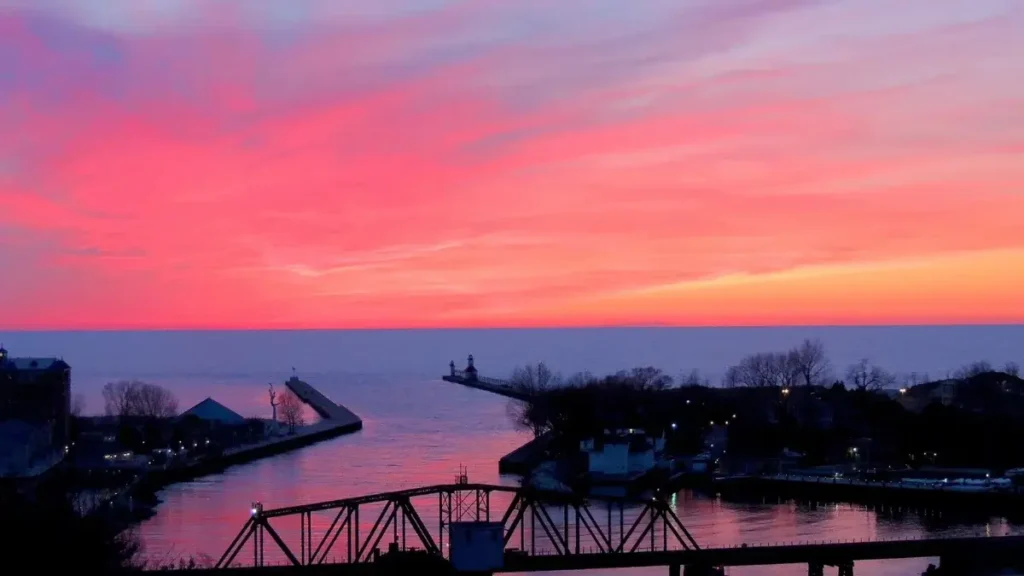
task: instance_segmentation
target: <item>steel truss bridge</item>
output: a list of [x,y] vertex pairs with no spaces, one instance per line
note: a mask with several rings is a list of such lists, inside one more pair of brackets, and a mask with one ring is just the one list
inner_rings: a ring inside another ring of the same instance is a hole
[[[247,521],[216,564],[215,569],[242,566],[244,556],[252,559],[251,567],[265,567],[268,543],[293,566],[308,566],[338,563],[356,564],[374,561],[382,542],[397,550],[419,550],[446,558],[452,523],[469,521],[502,522],[507,555],[529,555],[627,554],[641,552],[695,551],[701,549],[666,500],[660,498],[640,499],[602,498],[601,506],[589,503],[596,498],[521,487],[469,483],[463,480],[455,484],[433,486],[266,510],[256,502]],[[291,531],[298,518],[298,543],[287,544],[281,525],[291,520]],[[492,497],[509,503],[492,507]],[[314,514],[327,527],[314,527]],[[361,519],[375,518],[372,524],[361,524]],[[436,505],[436,515],[425,510]],[[248,546],[252,552],[242,554]]]

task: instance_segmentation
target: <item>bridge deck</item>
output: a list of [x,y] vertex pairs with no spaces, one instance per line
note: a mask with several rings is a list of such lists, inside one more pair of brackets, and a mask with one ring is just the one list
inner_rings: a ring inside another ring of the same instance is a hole
[[[504,526],[505,564],[496,572],[523,572],[661,566],[736,566],[797,564],[847,566],[856,561],[904,558],[940,558],[942,562],[972,562],[978,559],[1008,567],[1024,558],[1024,535],[1019,536],[846,542],[812,542],[702,549],[664,498],[609,498],[513,486],[461,483],[436,485],[272,509],[254,505],[252,514],[216,566],[231,566],[249,541],[253,543],[253,564],[265,566],[264,533],[296,568],[316,570],[315,564],[337,565],[340,572],[371,561],[385,536],[402,550],[419,549],[436,558],[447,557],[446,538],[454,521],[498,521]],[[299,545],[294,548],[283,540],[273,525],[283,516],[299,516]],[[313,514],[329,511],[334,518],[327,530],[314,529]],[[491,493],[507,493],[512,501],[491,510]],[[431,506],[436,495],[437,517],[424,514]],[[617,502],[616,506],[591,507],[598,500]],[[372,525],[360,521],[361,509],[366,520],[376,517]],[[628,506],[637,513],[627,518],[623,512]],[[407,542],[406,525],[412,530]],[[617,506],[618,519],[612,516]]]
[[[996,566],[1015,566],[1024,556],[1024,535],[998,537],[950,538],[832,543],[826,542],[654,552],[610,553],[523,556],[510,554],[506,556],[504,567],[494,572],[521,572],[607,569],[636,567],[697,565],[710,566],[738,566],[804,564],[838,565],[843,563],[870,560],[955,557],[984,558]],[[336,575],[372,572],[372,564],[327,564],[307,566],[285,566],[243,567],[197,570],[197,574],[223,574],[225,569],[234,574],[287,574],[293,571],[305,574],[327,573]]]

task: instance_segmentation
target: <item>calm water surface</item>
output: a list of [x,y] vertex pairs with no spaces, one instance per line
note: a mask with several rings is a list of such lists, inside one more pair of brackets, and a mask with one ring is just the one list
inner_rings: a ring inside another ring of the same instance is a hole
[[[837,369],[866,356],[894,372],[918,371],[940,376],[970,361],[984,359],[998,365],[1011,360],[1024,365],[1019,344],[1024,338],[1024,326],[949,326],[937,327],[494,330],[114,332],[0,332],[0,339],[14,355],[62,355],[73,367],[73,392],[86,395],[89,412],[100,411],[103,383],[122,378],[140,378],[172,388],[184,409],[210,396],[243,415],[270,417],[265,386],[288,378],[290,365],[299,367],[299,375],[364,418],[364,431],[281,456],[229,469],[224,474],[170,487],[161,494],[163,505],[140,529],[151,558],[164,560],[203,553],[218,558],[245,521],[252,500],[273,507],[452,481],[461,465],[467,466],[471,482],[516,484],[516,479],[497,476],[497,459],[527,439],[510,426],[505,399],[437,380],[450,358],[459,361],[472,351],[485,375],[504,376],[516,365],[543,360],[566,372],[588,369],[598,374],[639,365],[655,365],[674,375],[696,368],[714,378],[747,353],[787,349],[805,338],[822,338]],[[1020,530],[999,519],[977,518],[967,523],[909,513],[881,515],[859,506],[751,505],[719,502],[680,492],[675,499],[678,514],[703,547],[776,542],[986,534],[999,535]],[[857,563],[858,575],[919,575],[929,560]],[[732,569],[729,574],[806,574],[806,566]],[[436,500],[415,503],[430,528],[436,519]],[[297,542],[298,520],[280,525],[283,536]],[[664,574],[666,569],[615,571],[615,575]],[[331,518],[314,516],[314,528],[323,531]],[[366,534],[374,518],[364,511],[361,532]],[[508,504],[495,496],[492,509]]]
[[[468,467],[470,481],[516,485],[515,477],[498,477],[496,463],[498,457],[522,443],[527,437],[511,428],[507,414],[508,402],[500,397],[435,380],[400,380],[338,374],[305,375],[308,380],[364,418],[363,432],[280,456],[229,469],[224,474],[170,487],[160,494],[163,501],[156,516],[143,523],[140,530],[150,556],[157,559],[202,554],[218,557],[246,520],[251,501],[258,500],[270,507],[317,501],[452,481],[460,465]],[[880,515],[861,506],[843,505],[799,506],[794,504],[756,505],[721,502],[682,492],[675,499],[677,513],[702,546],[714,546],[828,539],[839,540],[1010,533],[1018,530],[1001,519],[979,518],[965,525],[915,513]],[[243,413],[260,413],[264,400],[263,378],[252,377],[203,386],[199,381],[178,381],[179,388],[209,391]],[[857,573],[871,575],[920,574],[929,560],[858,562]],[[806,574],[806,566],[730,569],[730,574]],[[436,522],[436,499],[414,502],[429,526]],[[297,546],[298,523],[284,518],[274,524]],[[618,571],[614,574],[664,574],[664,568]],[[329,515],[314,516],[314,528],[322,532],[330,521]],[[368,533],[375,516],[362,511],[362,534]],[[492,510],[508,503],[499,496],[493,497]],[[284,561],[268,549],[267,560]],[[342,546],[336,546],[337,554],[344,555]]]

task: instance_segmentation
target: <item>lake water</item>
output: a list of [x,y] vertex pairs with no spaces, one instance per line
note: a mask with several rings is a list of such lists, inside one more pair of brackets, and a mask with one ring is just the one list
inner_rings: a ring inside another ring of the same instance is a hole
[[[694,367],[712,373],[749,352],[787,348],[805,337],[822,337],[838,366],[867,356],[894,370],[940,373],[975,359],[1022,362],[1018,343],[1024,340],[1024,327],[944,327],[936,328],[720,329],[351,332],[47,333],[0,334],[13,355],[62,354],[73,367],[74,390],[85,395],[92,410],[100,408],[99,391],[106,381],[137,376],[175,390],[184,409],[209,395],[245,416],[268,415],[266,383],[284,381],[294,365],[301,377],[364,418],[364,431],[290,453],[229,469],[224,473],[163,490],[157,514],[139,527],[149,555],[156,560],[203,554],[218,558],[247,518],[251,502],[259,500],[268,508],[452,481],[461,466],[466,466],[471,482],[517,484],[516,479],[497,475],[497,458],[528,439],[509,424],[507,399],[440,381],[449,360],[473,352],[483,373],[502,377],[517,363],[545,360],[567,371],[588,368],[597,373],[648,363],[674,373]],[[683,492],[674,497],[677,513],[702,547],[814,540],[838,540],[1019,533],[1022,529],[998,518],[974,518],[967,522],[910,512],[880,514],[860,506],[751,505],[722,502]],[[858,562],[857,574],[920,574],[929,560]],[[806,574],[806,566],[730,569],[729,574]],[[428,525],[436,521],[436,500],[420,511]],[[281,523],[285,535],[297,543],[298,523]],[[665,568],[615,571],[619,574],[665,574]],[[330,518],[316,516],[313,525],[322,532]],[[364,535],[374,519],[363,513]],[[496,497],[492,510],[504,503]]]

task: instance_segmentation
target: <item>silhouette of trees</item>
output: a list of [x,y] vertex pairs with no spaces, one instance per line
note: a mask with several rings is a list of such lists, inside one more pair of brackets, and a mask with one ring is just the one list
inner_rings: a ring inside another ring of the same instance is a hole
[[787,356],[787,362],[792,363],[792,369],[802,378],[802,384],[807,386],[822,385],[831,379],[831,365],[826,353],[824,345],[820,340],[805,339],[801,345],[793,349]]
[[106,414],[119,417],[169,418],[175,416],[178,410],[178,401],[172,392],[158,385],[135,380],[125,381],[107,383],[102,390]]
[[727,370],[724,382],[727,387],[741,386],[758,388],[767,387],[779,387],[786,388],[795,385],[799,380],[799,371],[795,359],[795,350],[788,353],[758,353],[743,358],[740,363],[731,367]]
[[510,381],[513,386],[519,390],[530,394],[534,394],[549,388],[560,385],[562,381],[561,376],[550,369],[545,363],[542,362],[535,365],[528,365],[515,368],[512,374]]
[[662,370],[648,366],[646,367],[636,367],[629,371],[618,372],[613,378],[618,381],[626,385],[642,390],[662,390],[673,386],[673,378],[666,374]]
[[1003,372],[1015,377],[1020,377],[1020,366],[1016,362],[1012,362],[1007,362],[1003,370]]
[[878,391],[893,386],[896,381],[895,376],[878,366],[872,365],[870,361],[866,358],[848,367],[846,376],[848,384],[858,390],[867,391]]
[[785,352],[771,353],[758,353],[744,357],[740,362],[727,370],[723,380],[723,386],[728,387],[742,386],[747,387],[773,387],[788,388],[798,385],[814,386],[823,385],[831,380],[831,364],[826,354],[824,344],[819,340],[806,339],[800,345]]
[[954,378],[962,380],[971,378],[976,376],[994,371],[993,365],[986,361],[977,361],[962,367],[954,373]]
[[[682,387],[669,387],[660,371],[648,367],[621,371],[603,378],[583,373],[558,382],[564,385],[541,389],[532,400],[509,407],[515,425],[537,435],[553,432],[552,454],[577,455],[580,440],[603,434],[605,430],[642,429],[655,436],[664,433],[670,453],[693,454],[701,451],[712,423],[728,424],[729,456],[776,456],[783,446],[804,454],[807,463],[843,462],[849,447],[858,441],[868,444],[863,451],[872,461],[918,465],[927,457],[947,465],[1017,467],[1024,458],[1024,446],[1002,441],[1024,435],[1024,381],[1011,374],[1015,367],[1007,365],[1005,373],[988,372],[984,363],[972,363],[963,372],[980,374],[961,381],[953,401],[944,406],[936,394],[942,384],[916,372],[898,377],[865,358],[845,369],[845,381],[831,381],[828,361],[816,353],[819,347],[812,341],[783,353],[763,353],[747,356],[727,371],[724,389],[706,386],[696,371],[679,379]],[[872,393],[899,384],[909,388],[901,398]],[[519,381],[536,384],[537,377],[523,378]],[[794,386],[786,394],[779,389]]]
[[[100,511],[83,516],[74,504],[80,500],[68,480],[50,478],[29,492],[6,484],[0,486],[0,515],[11,528],[4,536],[4,549],[31,560],[34,572],[115,574],[130,573],[142,567],[140,555],[142,548],[140,541],[131,531],[122,532],[123,525]],[[54,543],[59,543],[59,553],[54,553]]]
[[710,380],[702,375],[699,370],[694,369],[680,377],[679,384],[682,387],[690,387],[701,386],[710,387]]
[[279,398],[278,412],[279,420],[289,427],[289,432],[294,433],[297,427],[304,425],[303,404],[301,400],[293,393],[287,389]]

